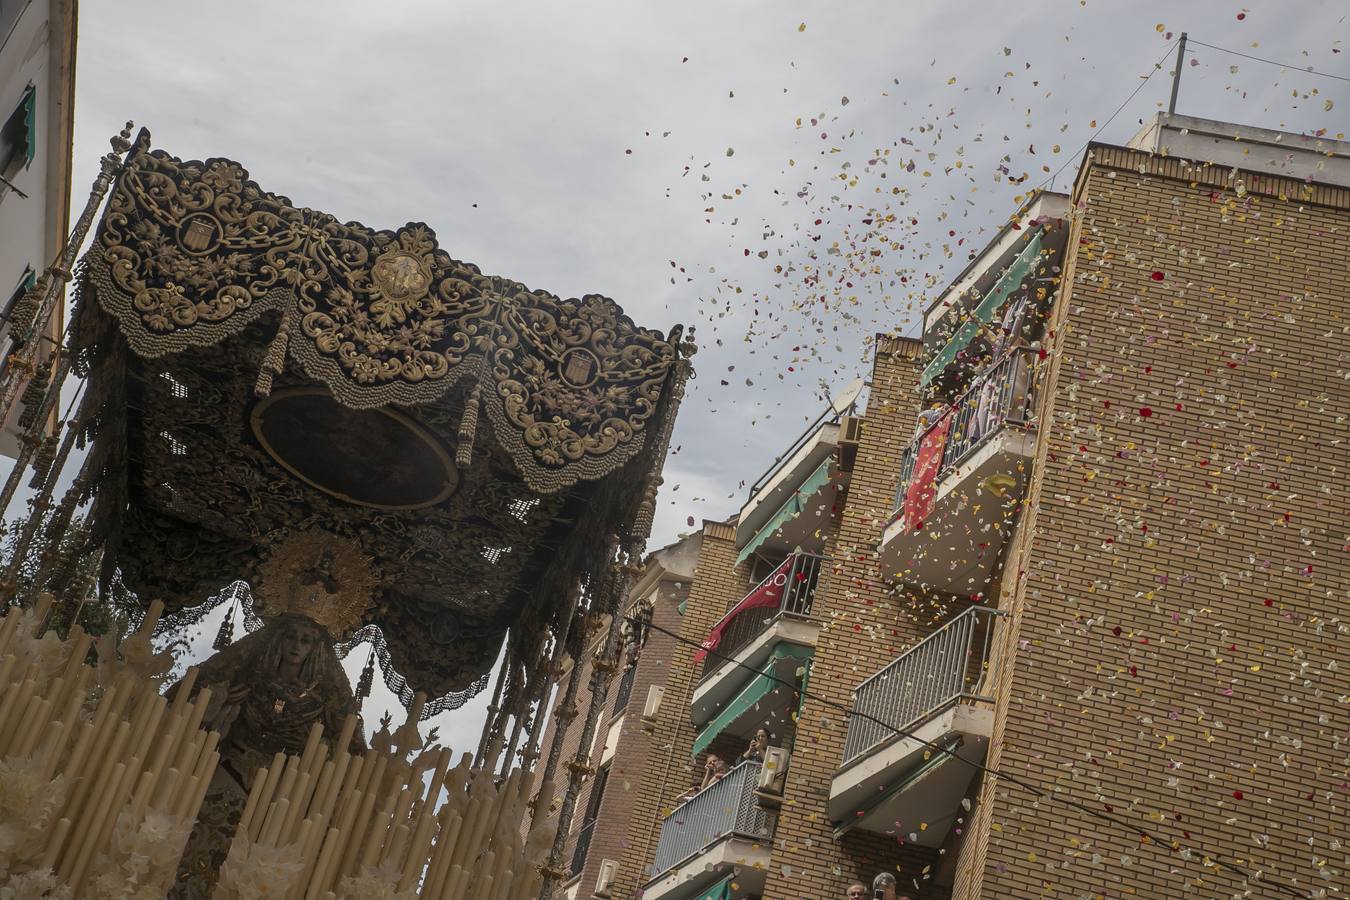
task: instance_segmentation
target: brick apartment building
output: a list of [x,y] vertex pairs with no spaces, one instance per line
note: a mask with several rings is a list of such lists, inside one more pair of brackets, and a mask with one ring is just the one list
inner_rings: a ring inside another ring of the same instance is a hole
[[[625,606],[625,615],[638,622],[648,622],[656,628],[626,627],[624,647],[591,745],[585,757],[596,771],[581,787],[563,861],[573,875],[554,896],[591,897],[598,884],[600,892],[613,876],[606,872],[621,856],[626,847],[630,796],[659,757],[641,720],[642,709],[653,687],[661,688],[665,684],[676,642],[667,633],[677,631],[691,586],[703,536],[696,533],[650,554]],[[565,728],[559,758],[566,761],[578,758],[582,716],[564,718],[555,714],[547,726],[542,747],[550,747],[560,723]],[[590,687],[593,661],[600,650],[603,627],[583,655],[573,711],[585,711],[591,701]],[[568,661],[559,679],[562,684],[572,677],[572,661]]]
[[[896,876],[900,898],[1334,896],[1346,890],[1350,720],[1346,467],[1350,434],[1346,300],[1350,279],[1350,145],[1165,114],[1124,146],[1092,145],[1069,195],[1036,193],[925,312],[922,339],[878,336],[865,415],[832,409],[782,455],[730,522],[709,522],[681,551],[693,562],[682,614],[658,615],[633,678],[649,721],[625,715],[607,778],[584,869],[567,896],[654,900],[832,900],[882,871]],[[768,758],[743,762],[696,794],[707,752],[735,761],[758,726],[772,732]],[[659,703],[647,704],[647,685],[665,688]],[[612,863],[597,886],[596,854]]]

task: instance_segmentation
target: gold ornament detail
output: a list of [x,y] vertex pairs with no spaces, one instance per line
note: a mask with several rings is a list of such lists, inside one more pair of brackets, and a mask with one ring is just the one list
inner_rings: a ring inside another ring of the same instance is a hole
[[547,493],[612,473],[640,452],[677,350],[660,332],[637,327],[610,299],[594,294],[568,300],[492,275],[448,255],[425,224],[411,223],[395,231],[375,231],[315,210],[295,208],[286,198],[260,190],[242,167],[227,160],[187,162],[138,146],[113,192],[89,260],[89,278],[101,308],[115,317],[131,349],[142,358],[155,358],[223,343],[267,315],[283,323],[257,378],[258,393],[265,396],[287,361],[297,362],[309,378],[323,383],[338,401],[352,408],[435,403],[467,377],[482,380],[482,413],[532,489]]
[[373,562],[356,540],[322,531],[312,530],[291,534],[274,547],[259,566],[254,593],[258,600],[260,614],[267,618],[274,618],[288,613],[305,615],[324,627],[334,640],[342,640],[362,624],[365,614],[373,605],[377,581]]

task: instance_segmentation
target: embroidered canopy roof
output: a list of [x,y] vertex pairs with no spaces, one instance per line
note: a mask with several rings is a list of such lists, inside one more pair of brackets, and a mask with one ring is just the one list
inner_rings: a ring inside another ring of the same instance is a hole
[[435,697],[473,686],[490,668],[508,623],[541,633],[565,614],[564,600],[579,581],[600,576],[611,554],[607,538],[649,528],[651,509],[642,496],[661,466],[685,367],[680,339],[636,326],[612,300],[596,295],[564,300],[452,259],[423,223],[381,232],[294,204],[255,185],[240,165],[223,159],[184,162],[149,147],[143,131],[113,192],[83,270],[73,338],[89,391],[83,422],[92,440],[93,538],[105,547],[104,566],[146,603],[157,597],[182,615],[236,579],[255,580],[272,549],[296,534],[321,532],[358,545],[375,572],[376,594],[362,621],[379,629],[394,666],[414,688]]

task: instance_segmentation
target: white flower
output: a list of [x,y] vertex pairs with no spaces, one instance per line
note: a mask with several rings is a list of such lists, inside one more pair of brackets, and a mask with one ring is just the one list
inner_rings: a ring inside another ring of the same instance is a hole
[[364,867],[358,875],[344,877],[339,884],[337,894],[344,900],[416,900],[417,894],[415,889],[396,891],[397,882],[401,876],[401,870],[391,865],[380,867]]
[[69,886],[59,883],[51,869],[42,869],[27,872],[23,874],[11,875],[0,882],[0,900],[65,900],[70,900],[72,892]]
[[43,850],[56,813],[64,804],[67,782],[62,775],[49,782],[42,779],[40,760],[26,758],[0,761],[0,872],[18,871],[35,861]]
[[298,854],[295,847],[268,848],[236,840],[220,872],[216,897],[232,900],[280,900],[286,896],[303,871],[304,863],[297,860]]

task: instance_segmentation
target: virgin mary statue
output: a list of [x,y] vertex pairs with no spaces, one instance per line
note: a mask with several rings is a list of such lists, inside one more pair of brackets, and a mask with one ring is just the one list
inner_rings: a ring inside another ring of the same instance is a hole
[[[185,851],[170,898],[185,900],[210,897],[256,773],[279,752],[300,755],[314,723],[321,723],[326,741],[337,740],[347,717],[360,709],[334,648],[334,630],[341,634],[351,629],[369,603],[369,578],[353,572],[355,584],[335,580],[333,559],[344,560],[339,569],[363,558],[331,535],[299,535],[277,549],[258,578],[260,613],[276,613],[259,629],[201,663],[193,690],[211,688],[203,726],[219,733],[220,763]],[[353,752],[365,749],[361,727],[353,735]],[[276,596],[281,586],[293,592],[288,599]],[[286,570],[276,572],[278,559],[285,561]],[[170,698],[182,683],[170,687]]]

